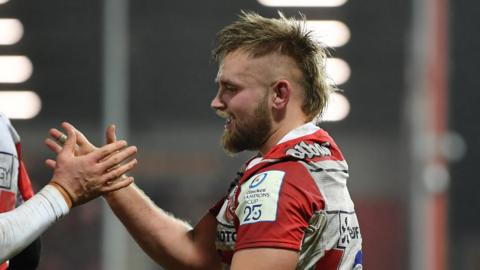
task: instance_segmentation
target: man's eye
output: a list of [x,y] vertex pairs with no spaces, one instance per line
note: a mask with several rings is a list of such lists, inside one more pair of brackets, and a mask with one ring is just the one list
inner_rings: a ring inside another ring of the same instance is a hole
[[237,88],[235,86],[229,85],[225,85],[224,88],[225,90],[230,91],[235,91]]

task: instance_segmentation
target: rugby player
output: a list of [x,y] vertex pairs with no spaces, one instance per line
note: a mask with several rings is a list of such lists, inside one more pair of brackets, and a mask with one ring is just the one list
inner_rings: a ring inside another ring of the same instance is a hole
[[[347,164],[339,148],[329,134],[315,124],[326,106],[331,87],[325,74],[326,48],[314,41],[303,20],[289,19],[280,13],[278,18],[265,18],[253,12],[242,12],[238,20],[222,29],[217,36],[218,45],[212,53],[219,66],[216,79],[218,90],[210,105],[226,121],[221,143],[228,154],[248,150],[258,151],[257,155],[248,160],[232,182],[224,196],[194,227],[159,208],[134,184],[104,195],[110,207],[146,253],[167,269],[235,269],[282,270],[305,269],[349,270],[362,268],[362,238],[355,210],[346,185],[349,174]],[[78,130],[77,143],[86,152],[95,149]],[[54,138],[61,136],[58,130],[51,133]],[[116,140],[113,135],[108,141]]]

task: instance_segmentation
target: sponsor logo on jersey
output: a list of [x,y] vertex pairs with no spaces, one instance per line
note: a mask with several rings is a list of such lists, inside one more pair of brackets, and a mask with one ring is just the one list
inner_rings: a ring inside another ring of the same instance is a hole
[[12,185],[12,180],[17,178],[18,161],[16,157],[10,154],[2,153],[0,153],[0,188],[2,188],[11,189]]
[[219,250],[225,251],[229,250],[233,250],[235,245],[236,239],[236,231],[234,227],[229,227],[222,224],[218,224],[217,226],[216,241],[216,248]]
[[233,243],[236,241],[236,231],[234,230],[221,230],[217,231],[217,239],[222,242]]
[[317,157],[330,156],[331,154],[330,145],[327,141],[321,144],[315,143],[310,143],[308,144],[302,141],[294,146],[294,147],[287,150],[286,154],[300,159]]
[[234,226],[234,214],[232,214],[232,210],[229,208],[234,205],[233,200],[235,193],[236,187],[225,200],[221,208],[216,217],[217,221],[216,236],[215,242],[216,248],[220,251],[233,251],[235,245],[236,237],[236,230]]
[[353,241],[357,240],[361,238],[360,231],[357,219],[355,214],[345,213],[340,213],[340,218],[341,222],[340,227],[340,237],[338,246],[342,248],[344,248],[349,245],[351,241]]
[[280,188],[282,184],[285,173],[286,172],[273,170],[272,171],[268,171],[255,175],[245,182],[240,189],[240,193],[238,197],[238,206],[236,210],[236,213],[241,225],[259,222],[275,221],[277,213]]

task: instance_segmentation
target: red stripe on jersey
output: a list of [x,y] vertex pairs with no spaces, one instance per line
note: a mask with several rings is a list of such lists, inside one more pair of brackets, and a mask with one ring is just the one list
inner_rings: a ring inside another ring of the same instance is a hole
[[5,190],[1,190],[0,193],[0,212],[6,212],[14,209],[15,208],[16,200],[16,196],[14,192],[9,191]]
[[18,155],[19,163],[18,184],[18,189],[22,197],[25,201],[31,198],[34,194],[30,179],[28,174],[24,163],[21,156],[21,147],[20,143],[16,143],[17,155]]
[[331,250],[328,250],[318,263],[316,265],[315,270],[336,269],[338,269],[338,265],[339,266],[344,253],[343,250],[340,250],[335,249]]

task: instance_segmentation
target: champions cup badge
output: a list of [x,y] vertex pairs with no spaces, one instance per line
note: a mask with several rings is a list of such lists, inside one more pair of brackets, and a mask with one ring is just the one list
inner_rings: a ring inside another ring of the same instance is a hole
[[251,181],[253,182],[251,182],[249,187],[251,188],[255,188],[259,186],[266,178],[267,177],[267,173],[263,173],[258,175]]

